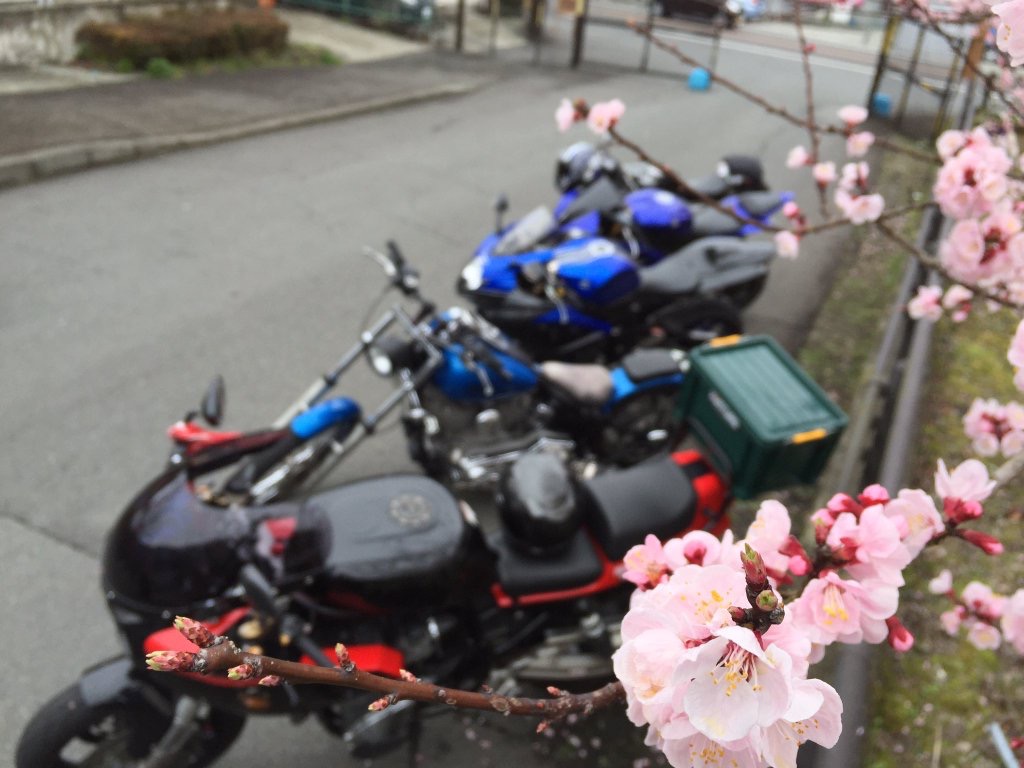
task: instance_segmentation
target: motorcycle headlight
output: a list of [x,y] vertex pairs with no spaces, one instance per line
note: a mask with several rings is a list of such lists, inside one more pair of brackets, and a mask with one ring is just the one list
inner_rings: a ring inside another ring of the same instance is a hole
[[367,350],[369,360],[372,367],[377,374],[383,377],[389,377],[393,372],[394,366],[389,355],[375,346],[370,346]]
[[477,290],[482,286],[483,280],[483,265],[481,259],[473,259],[461,272],[462,283],[466,290],[473,291]]

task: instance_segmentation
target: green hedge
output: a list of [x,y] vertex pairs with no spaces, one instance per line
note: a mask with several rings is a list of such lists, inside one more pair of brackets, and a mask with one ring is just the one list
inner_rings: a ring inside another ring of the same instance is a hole
[[82,46],[85,57],[116,61],[129,60],[137,68],[143,69],[151,59],[162,58],[175,63],[186,63],[204,59],[214,59],[251,54],[257,51],[282,52],[286,46],[288,26],[269,11],[253,10],[231,10],[198,13],[176,12],[157,17],[138,17],[110,23],[87,23],[78,30],[75,40]]

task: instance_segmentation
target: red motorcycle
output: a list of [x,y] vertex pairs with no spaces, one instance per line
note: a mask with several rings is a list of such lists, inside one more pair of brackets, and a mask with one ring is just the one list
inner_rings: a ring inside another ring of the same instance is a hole
[[128,505],[107,537],[101,585],[126,653],[95,665],[38,711],[23,732],[16,751],[16,768],[56,768],[73,765],[149,768],[211,765],[234,742],[249,715],[316,716],[329,731],[346,738],[357,755],[371,755],[415,732],[417,705],[407,701],[379,712],[367,712],[368,694],[317,686],[263,688],[251,682],[187,674],[149,675],[144,662],[147,651],[189,646],[168,624],[176,613],[198,618],[245,649],[310,664],[335,665],[334,644],[344,642],[361,669],[396,676],[402,668],[433,682],[467,689],[486,683],[504,693],[533,682],[571,687],[611,677],[610,658],[632,587],[621,580],[623,555],[649,532],[665,538],[692,530],[725,531],[729,487],[698,452],[688,451],[580,480],[551,455],[527,454],[515,462],[501,479],[497,496],[500,525],[485,533],[470,507],[433,480],[409,473],[378,477],[313,494],[304,501],[248,506],[228,503],[210,494],[198,478],[291,438],[282,430],[237,435],[197,428],[187,420],[174,429],[175,446],[165,471],[146,485]]

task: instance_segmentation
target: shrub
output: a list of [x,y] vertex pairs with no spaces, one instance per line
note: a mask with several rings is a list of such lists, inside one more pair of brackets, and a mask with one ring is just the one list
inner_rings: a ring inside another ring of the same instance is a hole
[[136,69],[146,68],[151,59],[164,59],[170,63],[182,64],[202,59],[215,59],[238,55],[247,55],[259,50],[277,54],[285,49],[288,26],[271,13],[257,10],[230,10],[199,13],[169,13],[159,17],[138,17],[110,23],[87,23],[77,31],[76,40],[90,55],[110,61],[129,60]]
[[168,79],[174,76],[177,72],[177,68],[165,58],[159,57],[148,60],[146,67],[146,72],[152,77],[159,79]]

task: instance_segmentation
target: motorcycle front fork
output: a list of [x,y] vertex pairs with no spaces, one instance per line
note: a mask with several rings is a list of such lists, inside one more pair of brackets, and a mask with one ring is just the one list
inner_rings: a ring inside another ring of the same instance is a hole
[[138,768],[178,768],[181,764],[181,752],[195,735],[200,726],[200,722],[208,713],[210,705],[188,696],[181,696],[176,700],[171,724],[167,731],[154,747],[149,755],[139,763]]

